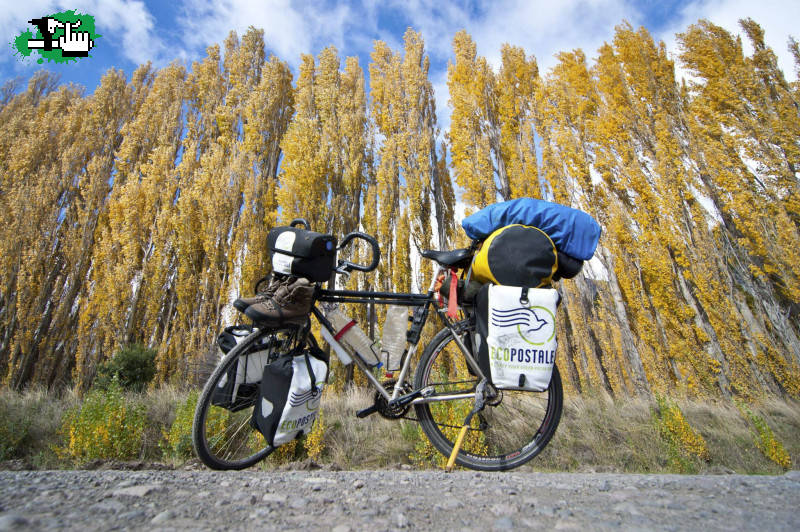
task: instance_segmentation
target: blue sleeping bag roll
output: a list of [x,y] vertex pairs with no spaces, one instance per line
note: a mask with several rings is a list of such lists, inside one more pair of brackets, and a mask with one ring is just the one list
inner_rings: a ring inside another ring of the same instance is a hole
[[580,260],[590,260],[595,251],[601,234],[601,226],[588,214],[579,210],[543,200],[528,198],[521,198],[491,205],[465,218],[462,222],[462,226],[468,236],[475,240],[483,240],[499,228],[514,224],[520,224],[538,227],[548,235],[559,251]]

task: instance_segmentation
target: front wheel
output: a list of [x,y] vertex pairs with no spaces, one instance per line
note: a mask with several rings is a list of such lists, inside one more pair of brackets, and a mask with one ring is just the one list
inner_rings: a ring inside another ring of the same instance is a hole
[[192,430],[193,444],[197,455],[206,466],[218,470],[240,470],[251,466],[268,456],[274,449],[266,443],[265,438],[250,425],[254,405],[258,395],[258,387],[250,385],[246,390],[240,385],[235,402],[224,386],[232,370],[235,375],[239,361],[245,359],[255,343],[261,340],[266,333],[256,330],[231,349],[218,364],[201,393],[196,407]]
[[[539,454],[552,438],[560,420],[563,398],[562,384],[558,370],[554,365],[549,387],[543,392],[504,390],[487,404],[483,411],[474,416],[455,463],[471,469],[486,471],[508,470],[521,466]],[[435,395],[474,393],[479,380],[468,369],[465,357],[458,346],[450,329],[442,329],[433,339],[422,354],[415,376],[415,389],[433,386]],[[437,450],[445,456],[449,456],[465,418],[474,405],[474,398],[466,400],[431,402],[415,405],[416,413],[423,431]],[[470,346],[470,340],[465,336],[461,338]]]

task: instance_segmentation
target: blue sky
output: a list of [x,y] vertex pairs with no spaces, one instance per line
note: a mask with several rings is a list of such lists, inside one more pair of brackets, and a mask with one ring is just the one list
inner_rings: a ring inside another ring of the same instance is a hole
[[[614,27],[624,19],[637,26],[643,25],[674,52],[674,33],[704,17],[739,34],[737,19],[751,16],[765,28],[767,43],[773,47],[788,78],[795,79],[794,67],[785,46],[790,33],[800,39],[796,24],[800,17],[800,0],[668,0],[662,1],[624,0],[509,0],[485,1],[360,0],[347,2],[268,0],[178,0],[171,2],[144,0],[1,0],[0,27],[6,52],[0,52],[0,83],[17,76],[28,77],[40,67],[59,73],[63,82],[78,82],[92,91],[107,68],[117,67],[129,75],[137,65],[148,60],[161,67],[176,59],[188,65],[204,56],[206,46],[222,41],[232,28],[241,35],[250,24],[264,29],[267,50],[296,68],[301,53],[317,53],[328,44],[336,45],[342,57],[357,55],[366,72],[373,41],[380,38],[399,50],[405,29],[410,26],[422,33],[431,59],[430,77],[435,86],[440,116],[447,123],[446,67],[451,55],[450,41],[457,30],[466,29],[475,39],[479,52],[497,66],[502,43],[517,44],[536,57],[543,71],[554,65],[554,53],[581,47],[591,59],[600,45],[612,37]],[[9,41],[29,27],[26,20],[73,8],[95,16],[97,32],[104,36],[96,42],[91,57],[67,65],[37,64],[35,60],[21,61],[15,57]]]

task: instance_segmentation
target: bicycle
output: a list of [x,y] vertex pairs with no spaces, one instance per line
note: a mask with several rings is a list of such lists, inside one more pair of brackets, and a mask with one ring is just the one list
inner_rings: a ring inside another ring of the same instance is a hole
[[[398,378],[381,382],[358,356],[353,356],[353,362],[364,374],[375,391],[375,404],[356,413],[360,419],[375,413],[389,419],[404,419],[413,406],[423,432],[435,448],[446,457],[458,446],[455,463],[471,469],[486,471],[509,470],[523,465],[539,454],[551,440],[560,421],[563,399],[562,382],[555,365],[549,387],[541,392],[496,389],[481,369],[475,355],[475,314],[468,304],[460,305],[460,319],[449,318],[435,296],[436,279],[443,273],[459,269],[466,272],[479,243],[473,242],[471,247],[447,251],[424,250],[421,255],[436,264],[429,290],[424,294],[322,289],[319,282],[311,315],[334,337],[334,330],[319,307],[344,303],[405,305],[414,308]],[[199,458],[211,469],[236,470],[250,467],[275,451],[250,424],[252,409],[258,395],[257,385],[232,408],[216,407],[212,399],[231,368],[243,357],[249,357],[254,345],[268,347],[270,361],[308,345],[318,346],[307,319],[307,325],[268,329],[255,329],[224,356],[207,382],[198,400],[193,426],[193,443]],[[367,241],[372,251],[372,261],[368,266],[338,259],[335,273],[348,277],[352,271],[371,272],[378,266],[380,251],[376,239],[359,231],[345,235],[337,250],[343,249],[356,239]],[[433,308],[444,326],[424,348],[410,379],[411,366],[416,357],[422,331]],[[296,219],[291,225],[302,223],[308,228],[306,220]]]

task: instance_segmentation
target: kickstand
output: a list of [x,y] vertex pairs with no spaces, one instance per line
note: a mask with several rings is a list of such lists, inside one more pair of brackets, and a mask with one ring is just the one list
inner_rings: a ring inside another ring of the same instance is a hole
[[445,468],[445,472],[451,472],[454,466],[457,455],[462,445],[465,436],[469,428],[470,423],[475,414],[483,410],[485,403],[485,390],[487,382],[487,378],[483,378],[476,388],[475,397],[475,403],[473,408],[468,414],[465,419],[462,427],[454,446]]

